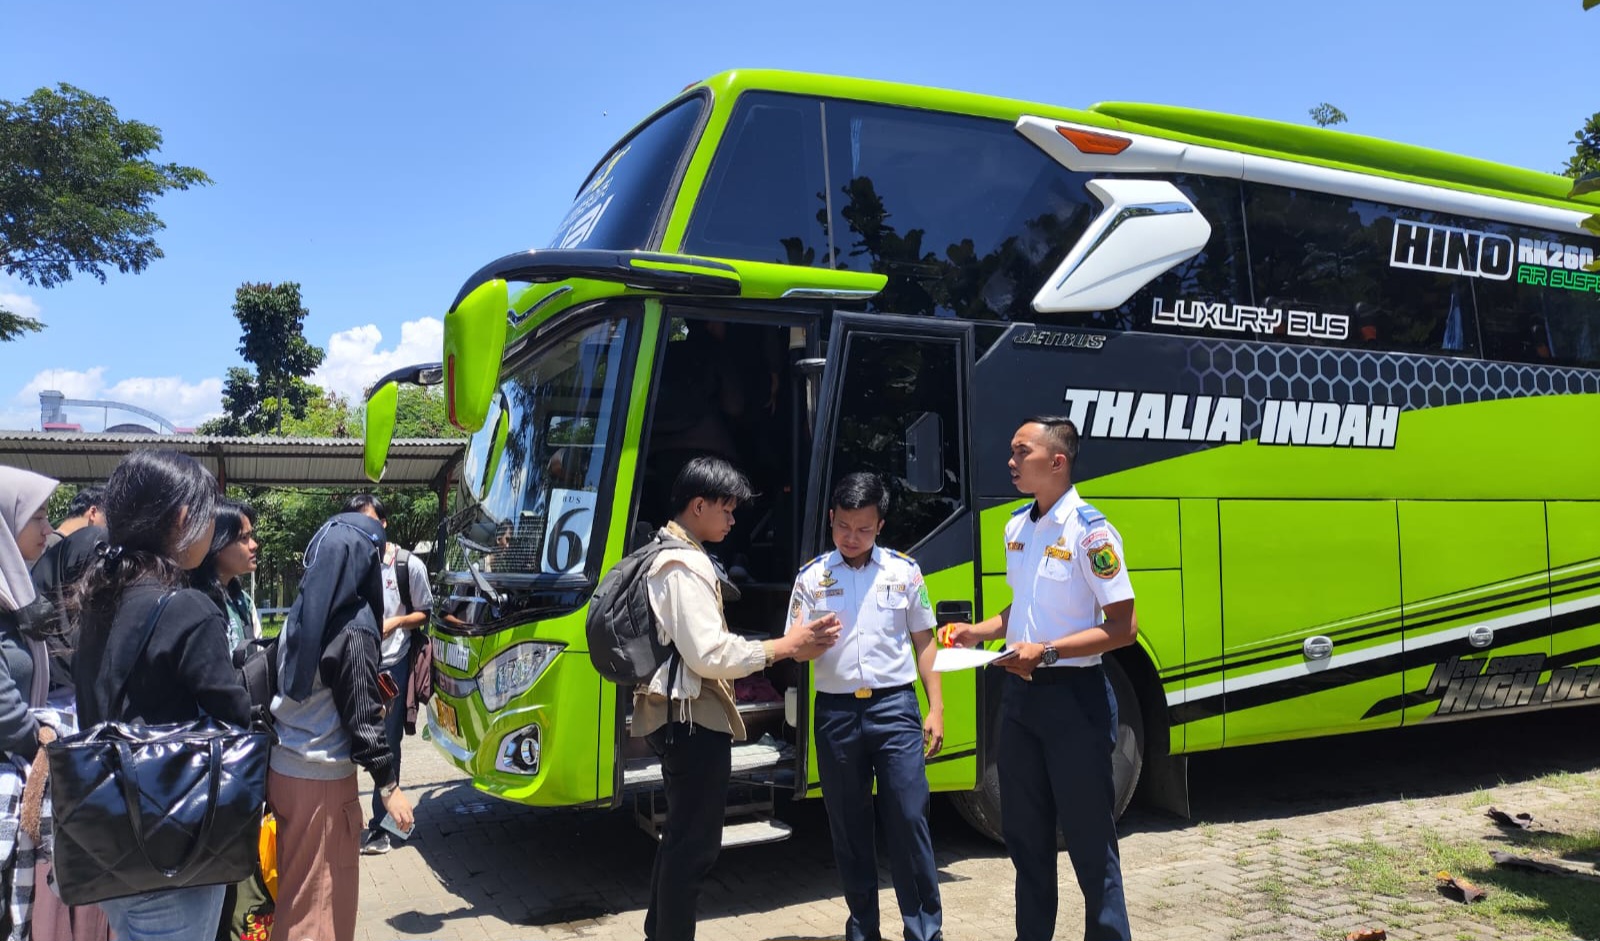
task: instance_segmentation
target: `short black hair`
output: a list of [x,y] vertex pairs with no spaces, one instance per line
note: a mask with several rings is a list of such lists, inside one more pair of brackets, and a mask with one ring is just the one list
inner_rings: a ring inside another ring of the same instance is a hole
[[93,508],[104,508],[105,496],[105,487],[100,485],[93,485],[80,488],[69,503],[67,518],[73,518],[82,516]]
[[1045,428],[1045,438],[1056,451],[1065,455],[1070,465],[1076,464],[1079,451],[1080,439],[1078,428],[1069,417],[1047,415],[1030,417],[1025,420],[1024,424],[1039,424]]
[[869,472],[854,472],[841,479],[833,490],[830,504],[833,509],[853,510],[871,506],[876,508],[880,519],[886,519],[890,503],[890,494],[879,476]]
[[387,521],[387,514],[383,502],[375,494],[362,492],[355,494],[348,499],[341,512],[348,513],[361,513],[370,507],[380,520]]
[[709,455],[691,459],[678,473],[671,490],[672,511],[674,515],[681,514],[695,498],[702,498],[710,502],[732,501],[737,504],[746,503],[756,495],[747,477],[726,460]]

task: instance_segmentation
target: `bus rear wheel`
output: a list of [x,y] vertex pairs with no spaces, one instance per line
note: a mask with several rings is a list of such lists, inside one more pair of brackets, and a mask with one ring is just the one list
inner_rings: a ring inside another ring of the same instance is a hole
[[[1113,754],[1113,771],[1115,787],[1115,813],[1119,818],[1130,804],[1142,770],[1144,751],[1144,723],[1139,700],[1132,682],[1115,658],[1107,656],[1103,662],[1116,702],[1118,720],[1117,739]],[[999,781],[997,763],[991,760],[980,772],[978,784],[974,791],[951,794],[955,807],[964,820],[979,832],[997,842],[1003,842]],[[998,721],[990,730],[990,743],[998,743]]]

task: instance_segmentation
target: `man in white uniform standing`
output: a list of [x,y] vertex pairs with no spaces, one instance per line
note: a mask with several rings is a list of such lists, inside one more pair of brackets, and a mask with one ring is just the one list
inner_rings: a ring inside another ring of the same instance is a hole
[[977,625],[949,625],[944,641],[958,647],[1003,637],[1016,654],[998,663],[1008,669],[1003,695],[998,764],[1004,840],[1016,870],[1017,941],[1044,941],[1053,937],[1058,909],[1056,831],[1062,832],[1086,904],[1085,941],[1125,941],[1130,937],[1115,826],[1115,791],[1112,756],[1117,734],[1116,702],[1100,661],[1104,653],[1134,643],[1138,626],[1120,536],[1103,515],[1079,497],[1070,476],[1080,448],[1077,428],[1068,418],[1042,417],[1027,420],[1013,436],[1009,465],[1015,488],[1035,499],[1012,516],[1005,529],[1007,578],[1014,600],[1000,614]]
[[[793,630],[808,618],[836,614],[841,626],[838,642],[815,661],[815,742],[819,773],[837,863],[849,912],[844,941],[881,941],[874,828],[873,782],[885,827],[893,883],[906,941],[938,941],[942,936],[942,909],[928,819],[929,791],[924,758],[937,754],[943,743],[943,706],[939,675],[933,671],[935,615],[918,564],[907,555],[875,545],[889,509],[889,496],[878,476],[854,472],[841,480],[832,495],[829,523],[835,549],[805,565],[797,576],[789,610]],[[919,672],[930,704],[923,718],[914,684]]]

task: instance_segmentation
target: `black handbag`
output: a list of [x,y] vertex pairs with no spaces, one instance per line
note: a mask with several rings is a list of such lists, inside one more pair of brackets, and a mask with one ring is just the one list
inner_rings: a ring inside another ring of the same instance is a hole
[[[238,728],[208,716],[188,722],[152,725],[107,721],[46,745],[54,820],[54,872],[60,897],[70,906],[176,888],[234,883],[249,877],[256,869],[271,738],[266,730]],[[170,591],[155,605],[134,658],[137,665],[171,596]],[[126,706],[127,679],[111,702],[110,714],[121,715]]]

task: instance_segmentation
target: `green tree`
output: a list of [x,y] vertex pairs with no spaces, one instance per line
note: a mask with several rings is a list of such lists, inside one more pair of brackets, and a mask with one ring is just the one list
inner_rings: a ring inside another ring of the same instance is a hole
[[1328,102],[1323,102],[1309,109],[1309,114],[1314,123],[1321,127],[1327,127],[1348,122],[1348,117],[1342,110]]
[[[0,269],[29,284],[49,288],[71,279],[74,274],[90,274],[104,283],[108,267],[136,274],[164,255],[153,236],[165,226],[150,206],[165,191],[209,184],[212,180],[199,169],[150,159],[162,146],[162,133],[155,126],[120,118],[109,101],[63,82],[54,89],[41,88],[19,102],[0,100]],[[0,309],[0,342],[43,328],[39,321]]]
[[1600,111],[1589,117],[1583,126],[1575,134],[1570,142],[1574,147],[1574,154],[1569,158],[1563,171],[1566,176],[1577,179],[1600,172]]
[[237,288],[233,311],[242,329],[238,352],[255,370],[235,366],[228,370],[223,389],[224,416],[202,426],[203,433],[236,435],[283,434],[285,414],[295,419],[304,419],[310,406],[323,392],[305,379],[323,362],[324,351],[304,338],[303,325],[309,311],[303,306],[299,284],[287,281],[276,285],[265,283],[246,283]]

